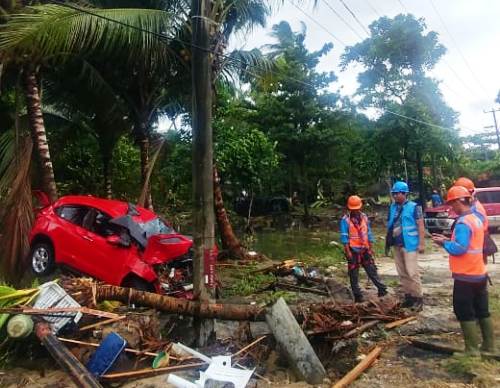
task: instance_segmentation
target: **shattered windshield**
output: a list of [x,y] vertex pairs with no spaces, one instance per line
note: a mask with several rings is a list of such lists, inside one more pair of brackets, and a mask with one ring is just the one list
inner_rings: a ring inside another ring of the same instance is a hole
[[174,229],[165,223],[159,218],[156,218],[152,220],[144,223],[138,223],[138,224],[145,234],[146,239],[154,235],[161,234],[170,234],[175,233]]

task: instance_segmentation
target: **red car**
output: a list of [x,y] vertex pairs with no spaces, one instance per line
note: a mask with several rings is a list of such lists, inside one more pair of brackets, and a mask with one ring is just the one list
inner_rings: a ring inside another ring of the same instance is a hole
[[[426,209],[425,216],[425,224],[430,233],[451,233],[451,228],[457,216],[447,204],[436,207]],[[488,218],[489,228],[494,231],[500,227],[500,187],[490,187],[488,188],[476,188],[475,195],[485,208]]]
[[30,236],[30,261],[33,272],[38,276],[47,275],[53,271],[56,265],[66,266],[75,271],[89,275],[112,285],[126,286],[151,291],[172,294],[185,291],[188,287],[186,283],[182,284],[185,279],[186,271],[191,271],[191,254],[192,240],[178,233],[154,213],[144,208],[120,201],[103,199],[90,196],[66,196],[49,205],[46,200],[41,201],[45,206],[38,211]]

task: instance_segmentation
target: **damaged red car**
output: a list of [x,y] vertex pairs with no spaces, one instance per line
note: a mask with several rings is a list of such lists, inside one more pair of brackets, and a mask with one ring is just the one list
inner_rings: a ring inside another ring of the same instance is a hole
[[192,249],[192,239],[178,233],[155,213],[144,208],[125,202],[98,198],[90,196],[65,196],[50,205],[45,201],[43,208],[38,210],[30,236],[30,260],[32,271],[38,276],[48,275],[58,266],[64,266],[74,271],[92,276],[109,284],[174,295],[187,296],[191,287]]

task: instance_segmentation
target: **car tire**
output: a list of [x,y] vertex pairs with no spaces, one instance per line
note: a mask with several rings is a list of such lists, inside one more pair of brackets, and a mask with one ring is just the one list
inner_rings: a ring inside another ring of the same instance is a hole
[[153,292],[154,292],[154,288],[152,284],[148,282],[143,279],[136,276],[129,276],[123,283],[123,287],[126,287],[135,289],[140,291]]
[[39,242],[32,245],[30,252],[30,260],[32,272],[39,277],[46,276],[52,273],[54,269],[55,265],[55,259],[54,250],[51,244],[46,242]]

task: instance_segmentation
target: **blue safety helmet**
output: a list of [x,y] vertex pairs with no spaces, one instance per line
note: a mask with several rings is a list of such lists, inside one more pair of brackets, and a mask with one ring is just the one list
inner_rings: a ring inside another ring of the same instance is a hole
[[392,187],[391,192],[392,193],[409,193],[409,189],[408,184],[402,181],[397,181],[397,183],[396,181]]

